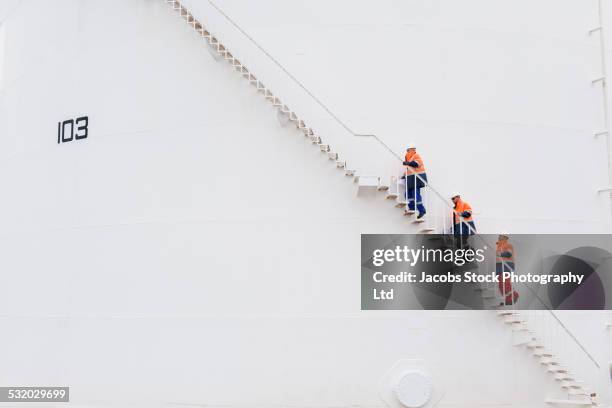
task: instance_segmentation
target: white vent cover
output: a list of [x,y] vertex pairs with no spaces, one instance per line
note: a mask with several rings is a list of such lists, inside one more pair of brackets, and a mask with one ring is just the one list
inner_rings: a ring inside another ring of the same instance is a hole
[[420,372],[416,371],[407,373],[401,377],[395,388],[395,394],[403,406],[410,408],[418,408],[427,404],[431,400],[433,386],[431,379]]

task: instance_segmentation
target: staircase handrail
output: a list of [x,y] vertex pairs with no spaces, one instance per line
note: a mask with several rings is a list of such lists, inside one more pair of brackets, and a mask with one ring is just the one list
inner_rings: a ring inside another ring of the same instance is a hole
[[[233,26],[264,54],[270,60],[279,68],[295,83],[335,120],[338,124],[350,134],[355,137],[368,137],[372,138],[382,145],[386,151],[403,164],[403,158],[397,154],[379,137],[375,134],[368,134],[358,133],[354,131],[342,120],[324,103],[288,70],[272,55],[251,36],[222,9],[213,0],[205,0],[217,11]],[[547,311],[552,315],[554,319],[576,343],[595,365],[599,369],[599,364],[579,341],[571,332],[560,320],[556,314],[535,294]],[[451,212],[455,208],[447,201],[450,197],[446,198],[426,180],[419,175],[415,175],[439,198],[443,203]],[[467,226],[471,234],[483,241],[487,245],[491,245],[482,235],[478,234],[472,226],[459,217],[461,223]],[[180,1],[175,2],[180,3]]]

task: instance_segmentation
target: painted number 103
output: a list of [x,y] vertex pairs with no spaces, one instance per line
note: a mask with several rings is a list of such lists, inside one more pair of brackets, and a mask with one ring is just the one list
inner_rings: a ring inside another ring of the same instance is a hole
[[88,138],[88,116],[83,116],[78,118],[66,120],[62,122],[58,122],[57,135],[57,144],[63,143],[70,142],[74,140],[79,140]]

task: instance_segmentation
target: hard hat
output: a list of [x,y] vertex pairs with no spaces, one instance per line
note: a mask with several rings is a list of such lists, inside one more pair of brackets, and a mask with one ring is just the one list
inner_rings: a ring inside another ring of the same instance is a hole
[[416,149],[416,148],[415,144],[411,143],[407,145],[407,149]]
[[460,193],[456,192],[452,193],[450,197],[451,199],[455,197],[460,196]]
[[502,230],[498,235],[502,236],[509,237],[510,234],[505,230]]

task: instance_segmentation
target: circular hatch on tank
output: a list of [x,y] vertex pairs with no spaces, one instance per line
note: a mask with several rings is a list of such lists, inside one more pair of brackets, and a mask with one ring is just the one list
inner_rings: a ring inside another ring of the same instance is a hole
[[402,405],[409,408],[418,408],[427,404],[431,400],[433,386],[431,379],[420,372],[416,371],[407,373],[401,377],[395,388],[395,394]]

